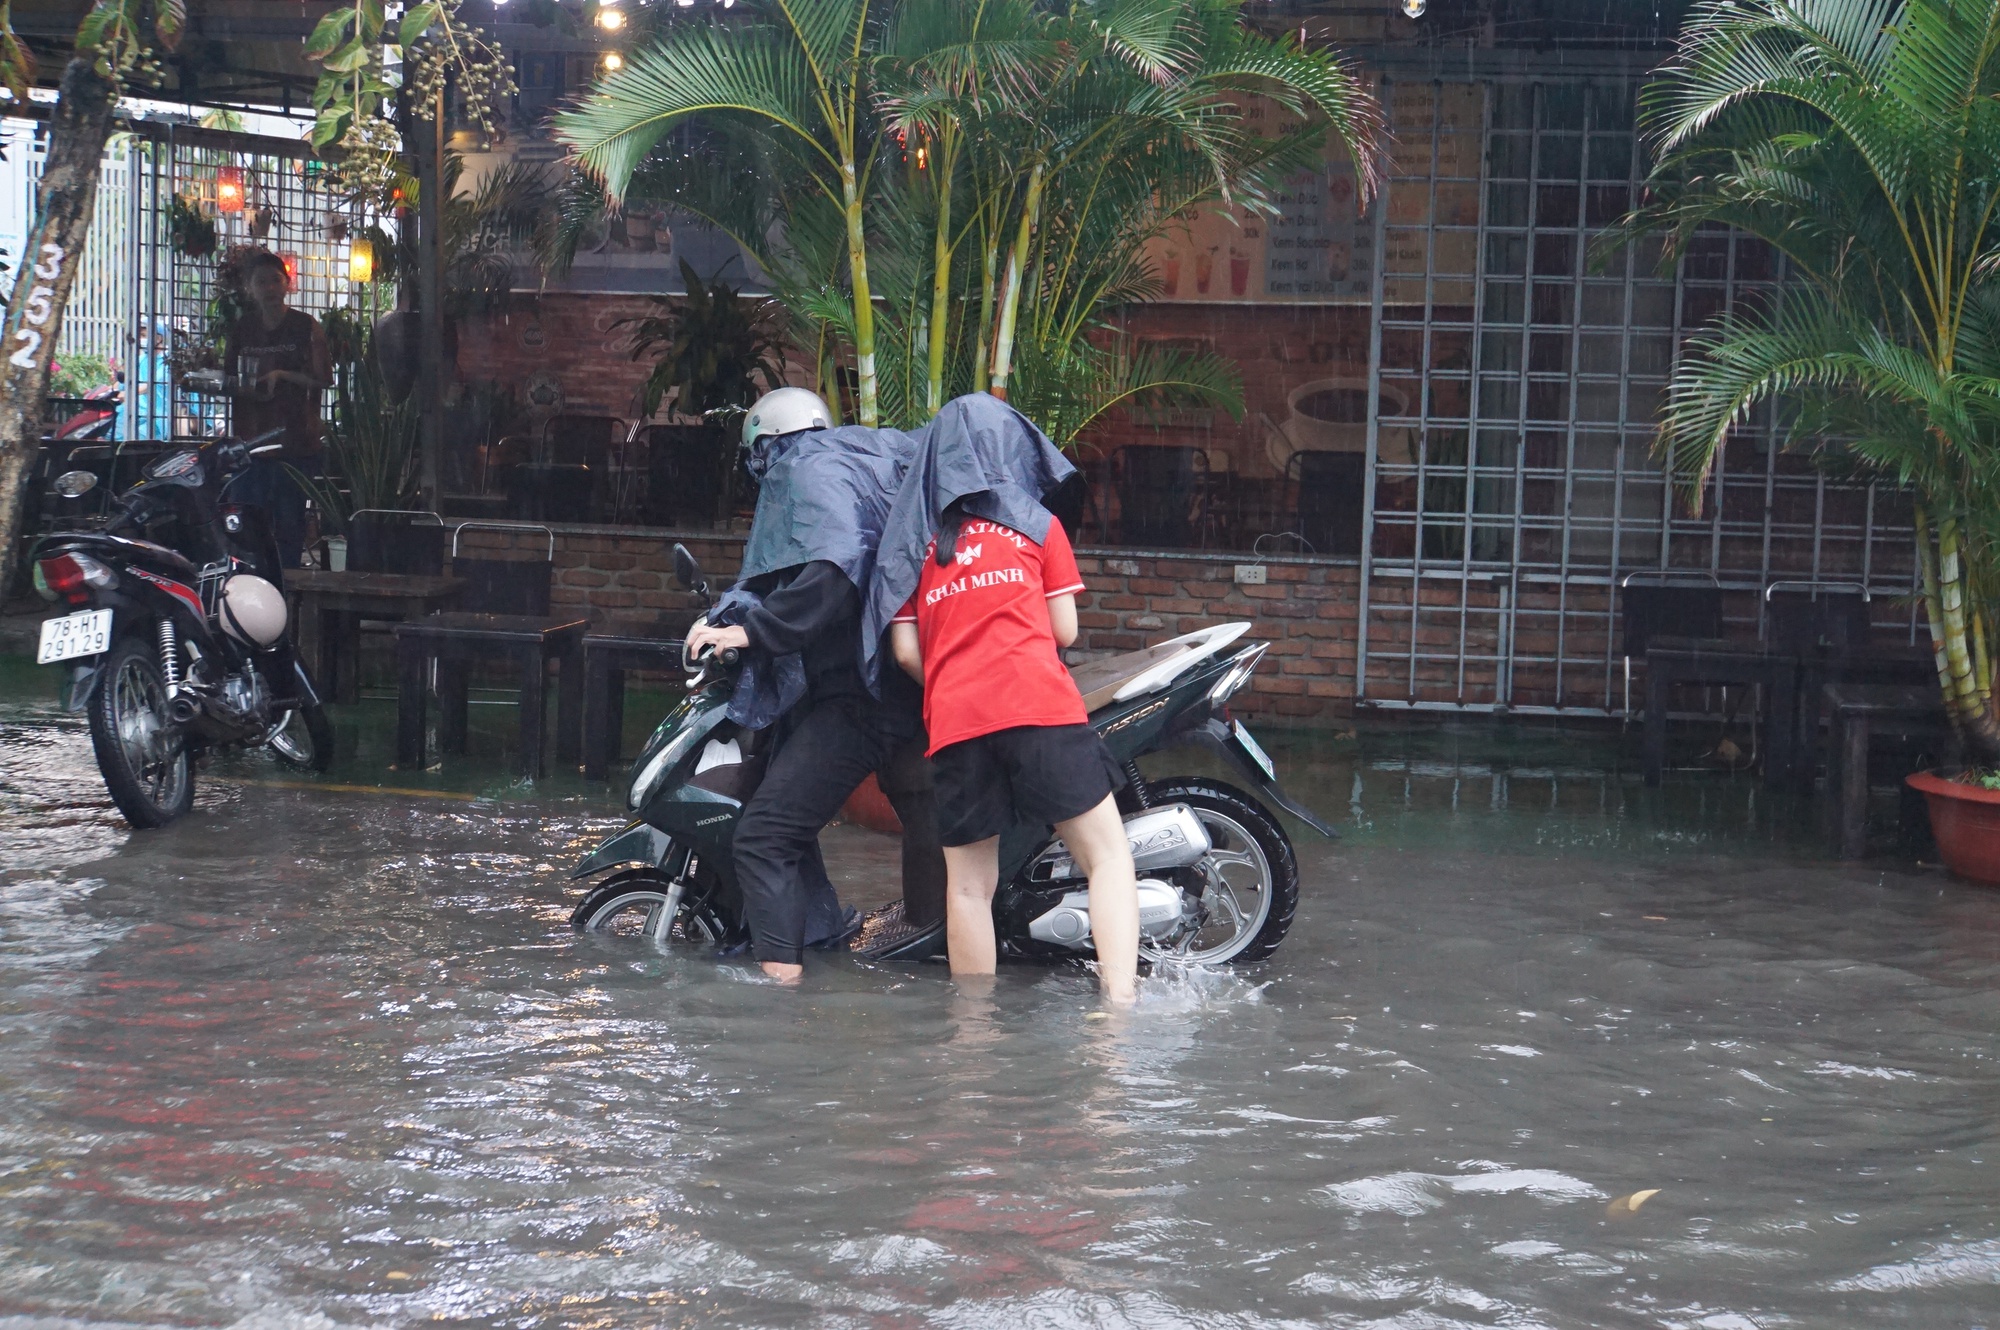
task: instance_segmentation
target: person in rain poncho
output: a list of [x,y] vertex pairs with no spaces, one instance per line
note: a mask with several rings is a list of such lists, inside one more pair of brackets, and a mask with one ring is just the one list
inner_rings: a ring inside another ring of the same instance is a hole
[[[1101,985],[1108,1000],[1125,1004],[1135,996],[1138,920],[1133,863],[1115,798],[1125,775],[1089,722],[1081,697],[1059,654],[1077,636],[1075,593],[1084,588],[1065,531],[1042,501],[1075,471],[1040,431],[1012,408],[988,395],[973,395],[950,402],[929,427],[888,519],[862,629],[863,644],[875,646],[886,615],[896,663],[924,685],[924,718],[934,762],[938,813],[947,869],[947,939],[954,976],[990,976],[997,960],[991,906],[997,885],[999,836],[1016,825],[1055,828],[1089,879],[1090,911]],[[885,696],[895,671],[881,672]]]
[[875,772],[905,826],[905,900],[942,899],[942,863],[936,844],[928,772],[923,765],[918,691],[905,679],[877,692],[863,681],[860,629],[863,605],[888,509],[920,440],[898,430],[830,426],[830,412],[816,394],[786,387],[760,398],[745,421],[747,464],[761,487],[738,584],[688,636],[689,649],[734,648],[751,653],[731,704],[731,717],[750,729],[780,723],[782,736],[762,782],[746,804],[734,838],[734,855],[755,957],[767,973],[786,982],[800,977],[805,945],[828,940],[821,916],[831,895],[818,854],[817,836],[860,782]]

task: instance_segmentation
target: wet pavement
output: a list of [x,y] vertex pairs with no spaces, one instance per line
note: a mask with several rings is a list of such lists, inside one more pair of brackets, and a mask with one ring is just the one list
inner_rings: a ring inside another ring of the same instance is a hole
[[[163,832],[130,835],[107,805],[81,725],[53,710],[47,673],[0,660],[0,1330],[60,1325],[291,1326],[1336,1327],[2000,1326],[2000,1213],[1996,1213],[2000,898],[1907,860],[1833,863],[1805,806],[1767,801],[1750,777],[1688,771],[1647,792],[1616,736],[1367,727],[1353,740],[1262,733],[1305,799],[1352,829],[1338,846],[1293,826],[1306,877],[1296,930],[1271,963],[1235,974],[1149,980],[1131,1018],[1093,1020],[1092,981],[1077,969],[1012,968],[989,996],[957,994],[941,969],[816,960],[802,992],[773,989],[740,963],[572,936],[563,868],[618,819],[615,793],[563,778],[518,787],[489,759],[406,776],[384,770],[387,706],[367,703],[339,718],[352,758],[314,788],[257,759],[215,763],[191,818]],[[842,890],[864,902],[893,892],[891,842],[845,827],[828,836]],[[507,728],[497,708],[475,749]]]

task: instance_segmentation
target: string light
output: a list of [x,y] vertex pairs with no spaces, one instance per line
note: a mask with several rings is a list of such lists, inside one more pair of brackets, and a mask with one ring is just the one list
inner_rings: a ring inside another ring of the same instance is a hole
[[1420,18],[1427,10],[1427,0],[1401,0],[1400,8],[1403,14],[1410,19]]
[[597,24],[606,31],[615,32],[620,30],[626,25],[626,16],[622,9],[607,5],[599,9],[597,17]]
[[624,63],[622,56],[616,51],[605,53],[601,64],[605,70],[613,72],[620,70]]

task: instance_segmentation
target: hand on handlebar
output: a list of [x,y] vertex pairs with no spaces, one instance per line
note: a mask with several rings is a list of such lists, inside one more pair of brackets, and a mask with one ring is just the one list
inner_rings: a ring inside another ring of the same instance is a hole
[[739,652],[749,646],[748,633],[740,626],[718,626],[704,622],[697,622],[687,633],[685,650],[690,659],[698,659],[711,650],[726,651],[733,650]]

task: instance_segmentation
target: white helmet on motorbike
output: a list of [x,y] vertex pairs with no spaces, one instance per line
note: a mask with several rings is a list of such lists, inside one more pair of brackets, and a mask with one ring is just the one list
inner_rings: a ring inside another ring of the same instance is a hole
[[225,632],[247,645],[260,648],[272,646],[284,635],[287,621],[287,610],[284,596],[271,582],[251,574],[236,574],[224,583],[220,598],[220,622]]
[[810,390],[797,387],[784,387],[767,392],[751,406],[743,426],[742,445],[752,449],[760,438],[788,434],[804,430],[829,428],[833,416],[824,400]]

